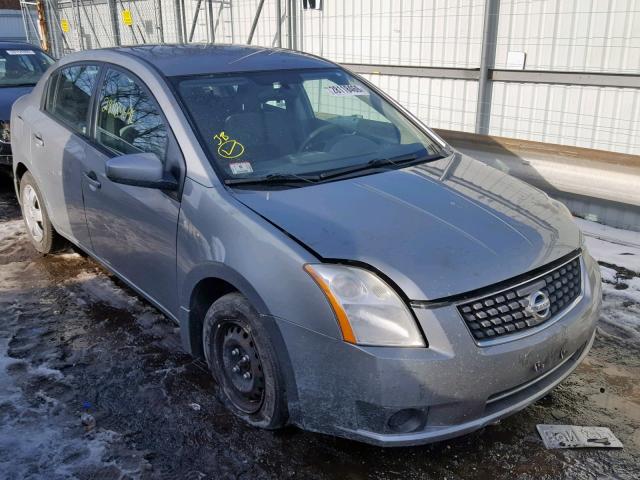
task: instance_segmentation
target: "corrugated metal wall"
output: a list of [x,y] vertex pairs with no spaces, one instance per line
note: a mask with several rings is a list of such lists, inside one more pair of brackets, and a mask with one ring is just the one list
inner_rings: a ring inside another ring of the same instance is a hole
[[490,134],[494,135],[567,145],[636,154],[640,154],[640,89],[603,87],[494,82],[493,89],[490,129]]
[[303,50],[317,53],[340,62],[373,64],[471,68],[479,67],[480,57],[484,0],[445,0],[425,2],[420,0],[398,0],[394,1],[370,0],[335,1],[327,0],[321,11],[302,11]]
[[430,78],[422,78],[399,76],[367,74],[363,76],[392,96],[429,126],[436,128],[465,131],[473,131],[475,122],[477,93],[478,85],[476,81]]
[[640,1],[634,0],[501,0],[496,51],[496,68],[506,68],[507,51],[523,51],[527,53],[526,64],[527,70],[551,70],[639,74],[640,70]]
[[[375,65],[479,69],[482,47],[485,0],[321,0],[322,10],[302,10],[302,0],[296,0],[296,42],[298,49],[344,63]],[[640,0],[500,0],[494,68],[508,69],[508,52],[523,52],[526,57],[524,69],[529,71],[590,72],[640,75]],[[495,135],[636,154],[640,153],[640,89],[535,83],[493,82],[489,132]],[[479,83],[473,80],[400,76],[386,73],[366,75],[433,128],[474,131]],[[118,2],[118,19],[123,8],[133,13],[134,26],[120,25],[122,43],[176,42],[182,37],[188,42],[198,0],[184,0],[184,22],[179,26],[175,0],[124,0]],[[213,15],[209,14],[208,1],[204,0],[200,5],[192,41],[211,42],[211,20],[216,24],[216,41],[246,43],[260,0],[213,0]],[[106,1],[83,0],[80,11],[86,48],[113,45]],[[252,41],[254,45],[275,46],[277,37],[276,0],[266,0]],[[61,16],[70,22],[72,29],[66,36],[71,49],[78,49],[75,2],[61,1]],[[289,43],[287,22],[285,16],[281,17],[283,46]],[[287,0],[282,0],[282,15],[287,14]],[[92,35],[89,24],[97,33]]]
[[26,41],[26,35],[22,15],[20,10],[0,10],[0,40],[9,41]]

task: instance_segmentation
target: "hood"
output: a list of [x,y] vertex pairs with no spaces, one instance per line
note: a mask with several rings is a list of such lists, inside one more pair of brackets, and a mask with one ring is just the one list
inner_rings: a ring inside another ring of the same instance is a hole
[[552,201],[542,192],[500,171],[467,157],[456,155],[422,165],[355,178],[293,189],[260,191],[235,190],[236,198],[304,244],[324,260],[349,260],[368,264],[391,278],[411,300],[434,300],[466,292],[511,278],[564,256],[579,247],[580,231],[561,205]]
[[11,108],[14,102],[20,97],[31,92],[35,86],[21,86],[19,87],[0,87],[0,120],[9,120],[11,115]]

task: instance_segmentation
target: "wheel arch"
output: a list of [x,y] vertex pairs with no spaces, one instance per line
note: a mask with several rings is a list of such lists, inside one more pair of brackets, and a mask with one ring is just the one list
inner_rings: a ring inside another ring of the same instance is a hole
[[15,168],[14,173],[14,185],[17,197],[20,202],[20,183],[25,173],[29,171],[26,165],[22,162],[18,162]]
[[228,293],[237,292],[243,295],[261,316],[270,315],[265,303],[258,293],[244,277],[229,267],[220,264],[208,263],[199,267],[188,275],[185,281],[183,291],[180,323],[183,346],[193,356],[199,358],[205,358],[202,346],[202,327],[204,318],[210,306],[218,299]]
[[197,272],[193,272],[188,277],[189,281],[184,283],[190,287],[183,289],[183,300],[181,309],[180,328],[183,346],[193,357],[204,359],[204,353],[202,344],[203,332],[203,321],[210,306],[218,299],[228,293],[235,292],[242,294],[259,314],[274,346],[282,369],[287,393],[288,402],[297,400],[297,388],[289,353],[275,318],[270,312],[266,304],[252,285],[241,275],[229,267],[218,264],[208,264],[200,267]]

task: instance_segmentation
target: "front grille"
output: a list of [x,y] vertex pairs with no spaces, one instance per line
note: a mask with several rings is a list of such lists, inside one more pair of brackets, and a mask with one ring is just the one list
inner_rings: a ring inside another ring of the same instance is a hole
[[[579,256],[547,272],[508,288],[473,300],[459,305],[458,309],[470,331],[475,339],[482,342],[499,338],[531,329],[550,321],[568,307],[582,294],[582,278],[580,258]],[[529,297],[536,292],[543,292],[549,300],[548,312],[544,310],[535,315],[529,308]]]

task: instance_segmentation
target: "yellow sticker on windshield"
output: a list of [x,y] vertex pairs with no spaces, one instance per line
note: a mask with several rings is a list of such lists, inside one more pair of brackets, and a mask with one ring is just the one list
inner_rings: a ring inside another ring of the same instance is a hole
[[222,157],[231,159],[239,157],[244,154],[244,146],[236,140],[228,138],[230,137],[223,131],[219,132],[221,133],[215,135],[214,139],[218,141],[218,146],[217,153]]

